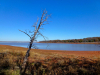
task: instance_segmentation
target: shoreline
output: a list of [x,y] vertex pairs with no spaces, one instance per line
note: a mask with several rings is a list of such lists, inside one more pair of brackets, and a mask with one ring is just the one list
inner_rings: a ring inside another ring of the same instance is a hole
[[[58,41],[57,44],[100,44],[100,43],[97,42],[81,42],[81,43],[59,43]],[[37,43],[46,43],[46,42],[37,42]],[[49,43],[51,43],[49,42]],[[47,43],[48,43],[48,42]],[[56,43],[55,44],[56,44]]]
[[[100,51],[100,50],[58,50],[54,49],[56,50],[52,49],[36,49],[39,50],[43,50],[50,51],[48,50],[53,51],[87,51],[85,52],[90,51]],[[17,46],[12,46],[13,47],[17,47],[29,49],[27,48],[29,47],[25,48],[27,47]],[[4,45],[0,44],[2,46],[10,46],[12,45]],[[61,43],[57,43],[60,44],[61,44]],[[30,48],[33,49],[35,48]],[[62,43],[62,44],[63,44],[64,43]],[[96,45],[96,44],[95,43],[95,45]]]
[[[68,50],[64,51],[60,50],[51,50],[37,49],[31,49],[31,52],[33,52],[44,55],[57,55],[63,57],[72,57],[70,58],[77,57],[81,57],[92,58],[96,59],[94,58],[100,58],[100,51],[72,51]],[[26,52],[28,48],[20,47],[13,46],[5,45],[0,45],[0,50],[4,50],[5,48],[5,50],[18,51],[25,51]]]
[[[100,44],[100,42],[84,42],[78,43],[80,42],[76,43],[72,42],[72,43],[69,42],[65,43],[61,42],[63,43],[59,42],[57,42],[54,44]],[[20,43],[29,43],[29,41],[0,41],[1,42],[7,42]],[[53,43],[55,42],[33,42],[36,43]]]

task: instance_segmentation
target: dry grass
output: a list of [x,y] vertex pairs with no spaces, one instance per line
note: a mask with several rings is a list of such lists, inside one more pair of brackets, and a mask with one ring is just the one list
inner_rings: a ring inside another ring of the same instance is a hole
[[[32,74],[33,75],[99,75],[100,73],[100,60],[99,56],[95,56],[95,60],[94,58],[89,59],[91,58],[82,57],[74,55],[68,55],[64,56],[59,54],[60,53],[53,54],[53,53],[48,51],[44,52],[42,51],[44,50],[39,51],[41,50],[35,51],[37,50],[31,50],[30,55],[30,57],[28,59],[28,66],[26,74],[28,75]],[[2,54],[0,54],[0,75],[19,75],[19,68],[18,66],[22,64],[23,60],[24,57],[27,50],[27,48],[18,47],[8,46],[0,46],[0,53],[4,53],[4,55]],[[55,50],[54,53],[56,52]]]

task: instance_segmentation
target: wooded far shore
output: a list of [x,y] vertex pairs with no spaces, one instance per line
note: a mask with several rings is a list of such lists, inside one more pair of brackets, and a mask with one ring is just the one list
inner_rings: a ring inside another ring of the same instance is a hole
[[37,42],[39,43],[65,43],[78,44],[100,44],[100,37],[91,37],[87,38],[79,39],[75,39],[63,40],[52,40],[42,41]]

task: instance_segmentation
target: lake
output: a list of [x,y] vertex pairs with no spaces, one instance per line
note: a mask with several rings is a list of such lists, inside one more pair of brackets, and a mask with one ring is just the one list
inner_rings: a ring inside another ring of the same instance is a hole
[[[53,50],[64,50],[77,51],[100,51],[100,45],[92,44],[69,44],[55,43],[33,43],[34,46],[39,49]],[[0,42],[0,44],[4,45],[8,45],[15,46],[28,48],[29,43],[21,42]]]

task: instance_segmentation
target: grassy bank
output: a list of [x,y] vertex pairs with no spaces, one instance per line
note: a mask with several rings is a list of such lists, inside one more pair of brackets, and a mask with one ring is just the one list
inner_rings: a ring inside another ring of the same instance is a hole
[[[100,56],[100,51],[86,51],[88,52],[84,51],[85,52],[80,51],[56,51],[44,50],[32,49],[30,53],[30,57],[28,59],[28,63],[27,61],[28,66],[27,70],[26,75],[32,75],[30,74],[37,75],[99,75],[100,73],[100,61],[99,54]],[[4,45],[0,45],[0,54],[1,52],[0,57],[0,75],[19,75],[19,65],[21,65],[23,61],[24,56],[27,50],[27,48],[17,47]],[[95,53],[93,54],[96,54],[92,56],[91,54]],[[84,55],[81,55],[82,53]],[[94,56],[95,58],[92,57]],[[79,53],[81,52],[81,54]]]

